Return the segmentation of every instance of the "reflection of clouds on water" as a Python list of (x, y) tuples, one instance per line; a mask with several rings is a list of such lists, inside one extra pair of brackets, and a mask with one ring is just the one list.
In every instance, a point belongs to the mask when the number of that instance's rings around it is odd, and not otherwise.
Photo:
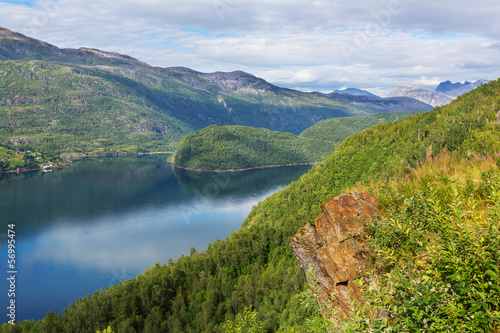
[(86, 223), (63, 225), (57, 226), (38, 235), (31, 249), (32, 253), (28, 254), (25, 264), (45, 262), (49, 264), (74, 266), (82, 268), (90, 267), (124, 273), (111, 274), (119, 280), (129, 277), (122, 269), (137, 275), (157, 262), (164, 263), (170, 258), (175, 259), (183, 253), (187, 254), (192, 246), (203, 250), (209, 242), (229, 236), (231, 228), (237, 230), (253, 206), (282, 187), (278, 187), (260, 196), (250, 196), (244, 199), (232, 200), (221, 200), (205, 198), (198, 198), (185, 204), (160, 208), (149, 207), (133, 214), (120, 214), (103, 216), (90, 224)]
[[(215, 199), (207, 197), (197, 197), (196, 201), (191, 201), (187, 203), (181, 203), (176, 206), (177, 213), (186, 224), (197, 223), (203, 223), (207, 215), (220, 213), (233, 214), (244, 214), (244, 218), (251, 211), (252, 207), (272, 194), (282, 189), (283, 185), (272, 189), (266, 192), (251, 196), (241, 197), (230, 199)], [(244, 221), (241, 219), (240, 224)]]
[[(228, 237), (232, 229), (237, 230), (254, 205), (308, 171), (303, 168), (291, 168), (260, 170), (230, 174), (200, 174), (185, 172), (173, 172), (171, 168), (156, 167), (164, 164), (164, 157), (118, 158), (80, 161), (71, 167), (47, 174), (41, 174), (21, 180), (3, 183), (0, 187), (0, 215), (3, 220), (16, 224), (16, 236), (19, 241), (19, 264), (23, 272), (19, 276), (19, 294), (16, 299), (23, 305), (19, 310), (19, 319), (41, 319), (48, 311), (59, 312), (71, 302), (97, 290), (137, 276), (157, 262), (163, 263), (189, 253), (191, 246), (203, 251), (209, 242)], [(6, 247), (6, 237), (0, 229), (0, 245)], [(7, 271), (6, 262), (2, 266)], [(6, 300), (6, 294), (0, 300)]]

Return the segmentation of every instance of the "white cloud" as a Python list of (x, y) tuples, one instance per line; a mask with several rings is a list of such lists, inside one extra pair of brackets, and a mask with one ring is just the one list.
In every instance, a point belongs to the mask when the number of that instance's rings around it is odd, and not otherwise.
[(74, 47), (86, 46), (128, 54), (150, 64), (164, 67), (183, 66), (206, 72), (219, 70), (226, 71), (241, 69), (255, 74), (279, 85), (312, 90), (330, 91), (336, 88), (352, 86), (385, 93), (401, 83), (420, 84), (430, 87), (440, 80), (458, 81), (497, 78), (500, 74), (500, 64), (497, 60), (500, 31), (500, 22), (496, 17), (500, 10), (500, 4), (489, 0), (465, 1), (406, 0), (360, 1), (320, 0), (313, 1), (297, 0), (188, 0), (184, 1), (162, 0), (112, 0), (104, 2), (95, 0), (45, 0), (34, 2), (31, 8), (0, 2), (0, 21), (4, 27), (21, 32), (61, 47)]

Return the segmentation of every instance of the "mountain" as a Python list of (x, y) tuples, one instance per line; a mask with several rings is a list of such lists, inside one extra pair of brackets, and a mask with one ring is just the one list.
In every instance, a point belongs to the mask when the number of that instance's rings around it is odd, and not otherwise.
[(451, 102), (453, 98), (442, 93), (430, 90), (419, 86), (411, 85), (400, 85), (391, 92), (387, 97), (408, 97), (413, 98), (422, 102), (432, 105), (433, 107), (445, 105)]
[(403, 110), (410, 111), (429, 111), (434, 108), (432, 105), (410, 97), (390, 97), (384, 98), (364, 96), (355, 96), (348, 94), (339, 94), (333, 93), (327, 94), (315, 93), (317, 94), (335, 100), (341, 100), (360, 107), (363, 107), (380, 111), (399, 111)]
[[(500, 81), (492, 81), (442, 107), (392, 123), (383, 123), (350, 136), (337, 147), (334, 152), (298, 180), (255, 206), (241, 227), (224, 240), (218, 240), (208, 245), (204, 251), (195, 251), (162, 265), (158, 263), (134, 279), (128, 280), (75, 301), (59, 315), (51, 312), (41, 322), (28, 321), (17, 323), (16, 330), (48, 332), (94, 332), (108, 328), (116, 331), (187, 332), (224, 332), (224, 323), (251, 318), (267, 332), (290, 332), (325, 331), (315, 325), (323, 325), (315, 300), (311, 298), (305, 275), (288, 244), (306, 223), (313, 225), (321, 212), (320, 205), (330, 198), (346, 192), (373, 192), (380, 197), (382, 206), (380, 210), (386, 217), (371, 221), (367, 228), (376, 255), (372, 280), (379, 283), (372, 288), (374, 298), (388, 316), (387, 321), (355, 316), (357, 327), (350, 330), (356, 332), (390, 331), (397, 332), (434, 331), (426, 325), (439, 325), (435, 331), (451, 331), (456, 327), (466, 331), (498, 331), (498, 313), (500, 306), (498, 253), (500, 197), (500, 175), (495, 147), (500, 147), (500, 134), (496, 122), (498, 110), (494, 106), (500, 94)], [(351, 234), (346, 246), (356, 241), (357, 234)], [(250, 310), (256, 317), (247, 316)]]
[(442, 82), (436, 87), (435, 91), (438, 92), (443, 93), (449, 96), (456, 97), (463, 94), (468, 92), (478, 87), (483, 84), (484, 84), (490, 81), (486, 80), (479, 80), (474, 82), (470, 82), (466, 81), (463, 83), (458, 82), (456, 83), (452, 83), (448, 80), (449, 81)]
[(0, 28), (0, 60), (34, 61), (35, 60), (57, 62), (84, 65), (98, 65), (117, 66), (131, 68), (136, 68), (148, 65), (132, 57), (113, 52), (106, 52), (95, 49), (83, 47), (76, 49), (62, 49), (50, 44), (1, 27)]
[(229, 73), (203, 73), (182, 67), (161, 68), (150, 66), (130, 56), (88, 48), (72, 49), (61, 49), (55, 46), (0, 27), (0, 144), (11, 149), (24, 149), (56, 154), (98, 155), (158, 151), (172, 151), (184, 134), (212, 125), (243, 125), (298, 134), (318, 121), (330, 118), (372, 114), (378, 111), (411, 110), (426, 110), (423, 104), (413, 104), (394, 100), (387, 104), (364, 100), (351, 95), (308, 93), (278, 87), (248, 73), (237, 71)]
[(343, 94), (348, 94), (356, 96), (366, 96), (380, 98), (380, 97), (365, 90), (363, 90), (355, 88), (346, 88), (341, 90), (337, 89), (332, 93)]
[(267, 166), (298, 164), (320, 162), (323, 157), (332, 153), (335, 147), (352, 134), (380, 123), (402, 119), (420, 113), (420, 111), (402, 111), (398, 112), (381, 112), (366, 116), (356, 116), (330, 119), (321, 121), (302, 132), (299, 136), (289, 133), (277, 132), (262, 128), (255, 128), (243, 126), (222, 126), (212, 125), (206, 128), (185, 135), (172, 156), (172, 165), (181, 168), (200, 171), (206, 171), (237, 170)]

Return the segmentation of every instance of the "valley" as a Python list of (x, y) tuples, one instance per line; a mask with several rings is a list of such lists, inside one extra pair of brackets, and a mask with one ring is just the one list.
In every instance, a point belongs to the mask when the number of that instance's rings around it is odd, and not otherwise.
[[(491, 218), (477, 224), (478, 232), (497, 231), (496, 207), (497, 167), (495, 149), (500, 143), (500, 132), (495, 121), (500, 93), (500, 81), (493, 81), (461, 97), (449, 105), (392, 123), (383, 123), (350, 136), (336, 147), (335, 151), (297, 181), (255, 206), (239, 230), (226, 239), (213, 242), (203, 251), (197, 251), (164, 265), (158, 264), (138, 276), (79, 300), (64, 310), (62, 316), (50, 312), (42, 321), (20, 323), (19, 328), (37, 329), (44, 327), (60, 331), (64, 330), (92, 332), (110, 327), (114, 330), (134, 329), (139, 330), (151, 329), (177, 331), (224, 331), (223, 324), (251, 306), (261, 327), (269, 331), (308, 331), (305, 319), (318, 317), (317, 308), (306, 307), (303, 298), (307, 297), (308, 289), (304, 273), (288, 245), (291, 239), (300, 228), (319, 215), (321, 202), (355, 188), (374, 193), (387, 187), (391, 192), (381, 192), (383, 212), (400, 220), (401, 228), (386, 223), (368, 230), (374, 241), (374, 250), (379, 252), (378, 270), (373, 272), (381, 280), (380, 288), (385, 288), (383, 277), (385, 273), (396, 274), (395, 282), (403, 288), (419, 270), (409, 270), (405, 264), (420, 260), (421, 272), (437, 269), (437, 274), (426, 273), (426, 280), (434, 286), (449, 283), (448, 291), (433, 295), (432, 303), (446, 302), (449, 295), (460, 295), (473, 285), (481, 288), (482, 281), (465, 274), (467, 287), (457, 283), (456, 274), (436, 257), (424, 261), (418, 256), (434, 251), (425, 244), (460, 242), (474, 248), (483, 241), (468, 233), (461, 238), (452, 238), (456, 234), (429, 228), (426, 223), (433, 222), (432, 208), (441, 211), (440, 219), (452, 214), (459, 194), (468, 193), (481, 202), (477, 214), (491, 206)], [(497, 284), (500, 266), (491, 259), (498, 257), (498, 248), (492, 244), (483, 258), (489, 266), (477, 266), (481, 276), (490, 276), (486, 308), (481, 308), (453, 297), (453, 304), (461, 304), (466, 311), (454, 312), (456, 325), (498, 329), (498, 321), (494, 320), (499, 308)], [(383, 309), (390, 305), (389, 317), (405, 327), (420, 327), (420, 321), (404, 310), (404, 297), (388, 302), (383, 294), (374, 294)], [(444, 307), (442, 312), (428, 316), (429, 325), (448, 325), (453, 309)], [(356, 326), (358, 331), (369, 331), (375, 327), (391, 325), (391, 321), (362, 321), (364, 327)], [(470, 321), (469, 311), (474, 311), (484, 321)], [(436, 191), (446, 192), (431, 201), (425, 199)], [(400, 229), (419, 238), (397, 236)], [(442, 154), (448, 156), (437, 169), (432, 163), (439, 163)], [(421, 200), (417, 189), (421, 187), (427, 193)], [(488, 157), (487, 164), (482, 165), (483, 155)], [(478, 293), (473, 300), (483, 299)], [(466, 222), (475, 225), (475, 219)], [(388, 232), (379, 233), (379, 227)]]
[[(19, 242), (28, 245), (18, 253), (27, 272), (23, 302), (47, 288), (37, 284), (50, 281), (51, 268), (59, 270), (61, 287), (81, 293), (59, 308), (68, 298), (60, 297), (44, 315), (33, 303), (37, 318), (27, 315), (15, 325), (2, 324), (0, 332), (234, 332), (234, 327), (251, 332), (286, 332), (461, 331), (498, 332), (500, 313), (499, 217), (500, 213), (500, 80), (455, 84), (445, 82), (434, 91), (413, 85), (400, 86), (387, 98), (369, 95), (366, 91), (308, 92), (279, 87), (244, 71), (202, 73), (185, 67), (156, 68), (129, 56), (90, 48), (65, 49), (1, 28), (0, 38), (0, 152), (10, 167), (23, 160), (72, 158), (175, 151), (168, 166), (164, 155), (84, 159), (72, 166), (49, 174), (38, 173), (2, 185), (2, 216), (18, 225)], [(328, 225), (319, 217), (333, 197), (352, 193), (376, 203), (380, 216), (365, 220), (359, 229), (341, 241), (364, 242), (372, 258), (356, 280), (339, 280), (305, 270), (290, 246), (299, 231)], [(354, 286), (364, 293), (351, 310), (341, 309), (333, 297), (315, 288), (314, 278), (329, 279), (332, 286)], [(208, 172), (297, 163), (316, 165), (290, 168), (276, 168), (227, 173)], [(98, 277), (101, 285), (74, 286), (74, 275), (86, 282)], [(314, 249), (321, 253), (326, 242), (315, 238)], [(348, 321), (337, 320), (340, 312), (351, 314)], [(36, 301), (47, 304), (51, 292)], [(201, 241), (186, 250), (193, 238)]]
[(382, 111), (427, 111), (433, 108), (426, 104), (409, 98), (385, 99), (336, 94), (307, 93), (278, 87), (243, 71), (202, 73), (183, 67), (161, 68), (153, 67), (128, 56), (86, 48), (74, 49), (63, 49), (2, 28), (0, 34), (0, 85), (2, 92), (0, 101), (0, 144), (8, 149), (31, 150), (58, 156), (64, 153), (88, 155), (102, 155), (162, 151), (173, 151), (184, 135), (211, 125), (243, 125), (298, 134), (319, 121), (331, 118), (370, 114)]

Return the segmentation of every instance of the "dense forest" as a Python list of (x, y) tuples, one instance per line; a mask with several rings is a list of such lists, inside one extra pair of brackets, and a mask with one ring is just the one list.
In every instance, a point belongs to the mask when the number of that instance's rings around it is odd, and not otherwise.
[(291, 133), (283, 133), (261, 128), (254, 128), (242, 126), (222, 126), (212, 125), (204, 129), (187, 134), (181, 141), (174, 154), (172, 160), (174, 166), (190, 169), (206, 171), (213, 170), (234, 170), (265, 166), (283, 165), (319, 162), (325, 156), (331, 154), (337, 145), (352, 134), (380, 123), (402, 119), (420, 113), (416, 111), (401, 111), (399, 112), (381, 112), (370, 115), (335, 118), (321, 121), (307, 129), (297, 136)]
[[(436, 173), (427, 177), (421, 162), (453, 151), (450, 168), (463, 158), (463, 168), (494, 155), (500, 144), (500, 131), (496, 122), (500, 104), (500, 81), (494, 81), (458, 98), (449, 105), (392, 123), (381, 124), (351, 136), (336, 148), (334, 152), (300, 179), (254, 207), (240, 229), (224, 240), (215, 241), (204, 250), (192, 249), (191, 254), (152, 267), (136, 278), (96, 292), (72, 303), (59, 315), (50, 313), (41, 321), (24, 321), (15, 326), (3, 325), (0, 330), (7, 332), (94, 332), (107, 329), (117, 332), (222, 332), (228, 320), (236, 321), (252, 310), (257, 325), (267, 332), (303, 332), (327, 325), (318, 319), (318, 308), (308, 306), (304, 299), (309, 294), (304, 274), (287, 244), (299, 228), (319, 214), (322, 202), (354, 186), (370, 188), (368, 184), (389, 184), (394, 180), (414, 179), (404, 193), (405, 183), (396, 183), (385, 192), (384, 185), (379, 186), (385, 211), (399, 219), (372, 228), (381, 268), (394, 283), (389, 284), (394, 291), (383, 300), (392, 308), (388, 320), (375, 322), (394, 327), (391, 331), (406, 331), (423, 330), (425, 322), (432, 325), (458, 331), (498, 331), (499, 296), (498, 277), (498, 221), (494, 223), (497, 212), (499, 178), (495, 163), (489, 164), (491, 168), (461, 185), (450, 173)], [(445, 250), (418, 257), (421, 250), (430, 246)], [(426, 270), (416, 270), (416, 266), (406, 267), (416, 255)], [(407, 284), (413, 276), (424, 282), (417, 287)], [(472, 197), (488, 216), (476, 211)], [(439, 239), (427, 238), (436, 234), (447, 236)], [(456, 268), (468, 268), (457, 275)], [(419, 184), (414, 192), (411, 184)], [(418, 169), (423, 174), (417, 179)], [(455, 215), (461, 219), (454, 222)]]
[(212, 125), (207, 128), (186, 135), (181, 142), (173, 155), (172, 160), (174, 166), (196, 170), (231, 170), (265, 166), (295, 164), (317, 162), (321, 157), (319, 150), (323, 151), (324, 155), (334, 150), (330, 144), (322, 143), (312, 139), (302, 139), (291, 133), (284, 133), (261, 128), (256, 128), (240, 126), (222, 126)]
[(425, 111), (395, 111), (393, 112), (380, 112), (369, 115), (327, 119), (319, 122), (302, 132), (299, 136), (303, 138), (307, 138), (329, 142), (333, 142), (336, 147), (339, 144), (351, 135), (371, 127), (375, 125), (387, 122), (393, 122), (399, 120), (424, 112)]

